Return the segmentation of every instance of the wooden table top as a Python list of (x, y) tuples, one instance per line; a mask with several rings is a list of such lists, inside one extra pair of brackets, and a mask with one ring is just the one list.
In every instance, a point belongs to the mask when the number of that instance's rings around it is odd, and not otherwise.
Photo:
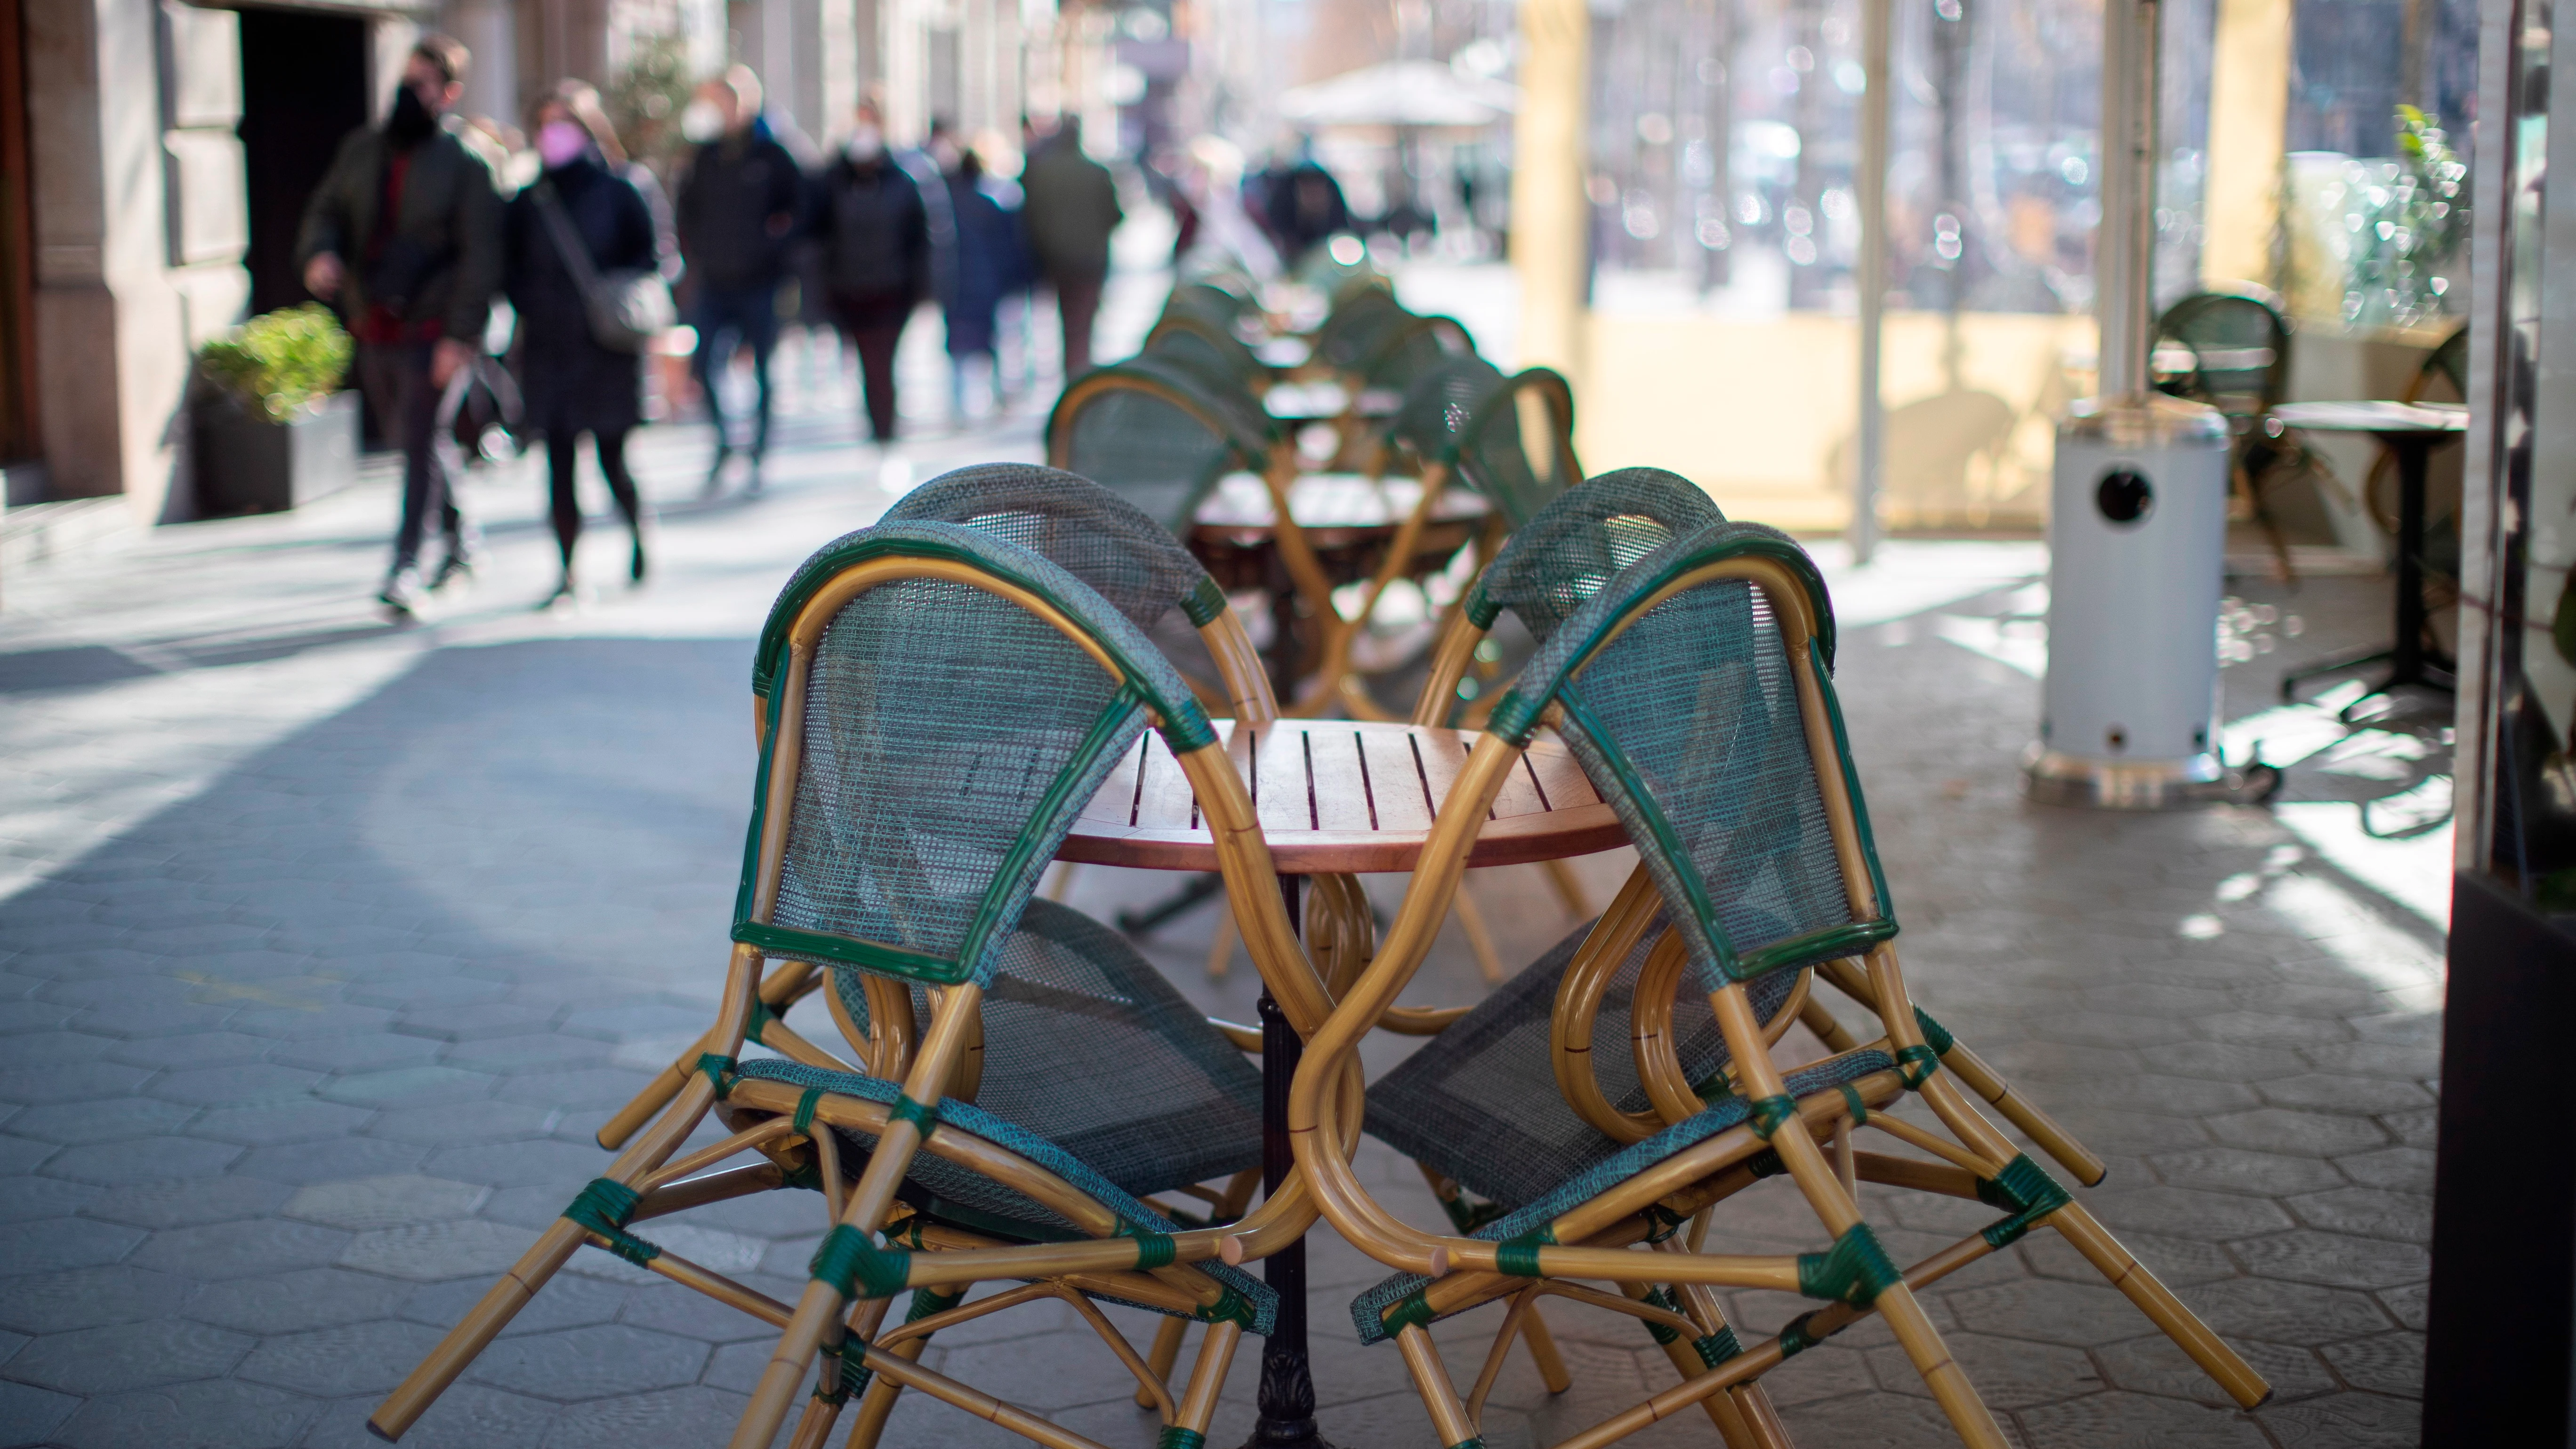
[(2466, 430), (2468, 414), (2464, 404), (2411, 404), (2386, 400), (2281, 403), (2272, 408), (2272, 415), (2285, 425), (2315, 431), (2366, 432), (2378, 434), (2459, 432)]
[[(1393, 531), (1409, 516), (1420, 500), (1421, 481), (1396, 475), (1373, 483), (1361, 473), (1318, 473), (1301, 474), (1289, 488), (1290, 512), (1307, 532)], [(1266, 533), (1275, 525), (1275, 508), (1266, 483), (1251, 473), (1234, 473), (1222, 478), (1196, 511), (1192, 522), (1199, 530)], [(1492, 510), (1485, 496), (1460, 487), (1446, 490), (1431, 510), (1433, 522), (1458, 522), (1481, 519)]]
[[(1477, 736), (1474, 732), (1359, 721), (1282, 721), (1250, 731), (1221, 719), (1214, 723), (1249, 790), (1274, 859), (1282, 873), (1397, 872), (1411, 869)], [(1189, 784), (1158, 733), (1149, 732), (1094, 797), (1057, 854), (1066, 861), (1156, 869), (1214, 871), (1217, 855)], [(1469, 859), (1474, 866), (1514, 864), (1591, 854), (1627, 844), (1626, 830), (1594, 790), (1561, 741), (1542, 730), (1496, 801)]]

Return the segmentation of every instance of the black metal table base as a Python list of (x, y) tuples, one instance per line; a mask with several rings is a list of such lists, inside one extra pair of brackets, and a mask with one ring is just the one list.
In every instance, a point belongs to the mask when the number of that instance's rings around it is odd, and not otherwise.
[(2391, 647), (2328, 660), (2285, 674), (2280, 685), (2283, 702), (2292, 702), (2297, 683), (2383, 661), (2390, 665), (2386, 674), (2362, 696), (2346, 705), (2338, 717), (2350, 724), (2361, 704), (2411, 686), (2448, 692), (2456, 688), (2448, 662), (2426, 647), (2424, 637), (2428, 614), (2423, 598), (2428, 453), (2453, 434), (2408, 431), (2376, 434), (2397, 456), (2400, 480), (2400, 512), (2395, 548), (2395, 636)]
[[(1244, 1449), (1331, 1449), (1316, 1430), (1307, 1328), (1306, 1249), (1303, 1240), (1263, 1260), (1264, 1280), (1279, 1298), (1273, 1330), (1264, 1343), (1257, 1400), (1259, 1417)], [(1266, 991), (1257, 1004), (1263, 1039), (1263, 1167), (1265, 1195), (1277, 1191), (1294, 1166), (1287, 1121), (1288, 1094), (1302, 1051), (1302, 1041)], [(1300, 921), (1300, 876), (1282, 875), (1279, 880), (1292, 925)]]

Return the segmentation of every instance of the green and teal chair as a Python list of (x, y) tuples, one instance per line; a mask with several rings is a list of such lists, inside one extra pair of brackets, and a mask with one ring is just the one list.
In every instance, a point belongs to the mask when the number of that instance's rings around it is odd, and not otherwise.
[[(2243, 1405), (2259, 1403), (2269, 1387), (1960, 1093), (1909, 998), (1893, 942), (1898, 931), (1830, 682), (1835, 632), (1823, 580), (1793, 540), (1757, 525), (1713, 522), (1654, 547), (1603, 580), (1583, 565), (1564, 572), (1566, 608), (1494, 711), (1418, 862), (1410, 891), (1369, 969), (1310, 1040), (1288, 1107), (1296, 1158), (1327, 1218), (1360, 1250), (1399, 1271), (1352, 1306), (1363, 1340), (1395, 1339), (1443, 1443), (1472, 1440), (1497, 1365), (1540, 1298), (1565, 1296), (1640, 1318), (1667, 1347), (1686, 1383), (1577, 1437), (1604, 1444), (1697, 1402), (1733, 1444), (1778, 1442), (1754, 1389), (1770, 1367), (1874, 1312), (1884, 1319), (1957, 1434), (1979, 1449), (2006, 1443), (1914, 1293), (2041, 1226), (2064, 1236)], [(1419, 967), (1484, 817), (1543, 719), (1564, 739), (1639, 851), (1641, 877), (1567, 955), (1551, 1020), (1560, 1083), (1589, 1067), (1570, 998), (1621, 979), (1636, 942), (1650, 942), (1631, 989), (1633, 1089), (1651, 1113), (1605, 1117), (1577, 1090), (1566, 1102), (1597, 1134), (1553, 1151), (1515, 1118), (1527, 1093), (1478, 1093), (1452, 1064), (1422, 1058), (1476, 1049), (1472, 1016), (1369, 1089), (1368, 1128), (1402, 1146), (1440, 1136), (1458, 1173), (1518, 1203), (1473, 1230), (1415, 1227), (1376, 1201), (1347, 1166), (1348, 1133), (1325, 1108), (1348, 1054)], [(1879, 1036), (1784, 1074), (1769, 1051), (1810, 970), (1845, 960), (1863, 963)], [(1983, 1202), (2003, 1210), (1998, 1222), (1901, 1271), (1877, 1241), (1853, 1194), (1860, 1179)], [(1789, 1175), (1831, 1245), (1810, 1255), (1724, 1254), (1704, 1236), (1724, 1229), (1724, 1200), (1768, 1176)], [(1427, 1329), (1435, 1320), (1506, 1299), (1509, 1309), (1471, 1392), (1460, 1396)], [(1715, 1289), (1793, 1291), (1826, 1302), (1773, 1337), (1746, 1346), (1720, 1314)], [(1929, 1157), (1862, 1152), (1851, 1140), (1861, 1128), (1883, 1132)], [(1938, 1133), (1889, 1112), (1909, 1092), (1931, 1110)], [(1723, 1054), (1713, 1071), (1686, 1054), (1711, 1031)], [(1676, 1005), (1683, 992), (1706, 1003), (1708, 1027)]]
[[(1161, 1211), (1147, 1197), (1241, 1177), (1260, 1161), (1259, 1078), (1237, 1049), (1111, 930), (1033, 894), (1058, 845), (1091, 795), (1147, 728), (1159, 729), (1215, 811), (1235, 808), (1242, 791), (1199, 704), (1129, 618), (1062, 567), (987, 530), (911, 521), (841, 538), (796, 572), (763, 628), (753, 670), (764, 726), (726, 983), (693, 1078), (390, 1399), (372, 1422), (397, 1437), (577, 1248), (600, 1247), (779, 1327), (782, 1335), (736, 1442), (766, 1446), (803, 1399), (798, 1442), (820, 1445), (846, 1401), (863, 1395), (855, 1438), (871, 1443), (898, 1388), (919, 1391), (1050, 1444), (1060, 1431), (917, 1363), (920, 1344), (940, 1328), (1043, 1298), (1069, 1305), (1106, 1340), (1172, 1430), (1200, 1436), (1241, 1332), (1265, 1332), (1276, 1303), (1265, 1286), (1222, 1262), (1215, 1230)], [(787, 1305), (657, 1246), (633, 1225), (714, 1201), (791, 1186), (819, 1192), (821, 1242), (803, 1300)], [(773, 959), (859, 981), (868, 1016), (866, 1061), (854, 1068), (745, 1053), (765, 1024), (759, 985)], [(1120, 1302), (1212, 1326), (1188, 1386), (1174, 1385), (1121, 1337), (1093, 1302)], [(692, 1130), (714, 1114), (731, 1134), (684, 1151)], [(991, 1280), (1010, 1286), (969, 1306), (967, 1288)], [(911, 1289), (908, 1318), (889, 1326), (888, 1306)]]

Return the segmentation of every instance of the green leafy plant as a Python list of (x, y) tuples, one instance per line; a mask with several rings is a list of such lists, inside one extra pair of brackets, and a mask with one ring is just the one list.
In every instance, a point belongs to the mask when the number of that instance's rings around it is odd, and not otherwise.
[(206, 376), (245, 407), (275, 422), (287, 422), (338, 389), (349, 367), (354, 349), (350, 338), (326, 307), (311, 303), (254, 317), (200, 349), (199, 363)]

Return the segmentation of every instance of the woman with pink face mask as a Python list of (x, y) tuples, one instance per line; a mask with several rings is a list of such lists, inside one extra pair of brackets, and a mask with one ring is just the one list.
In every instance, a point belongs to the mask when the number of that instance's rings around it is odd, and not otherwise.
[(634, 585), (646, 578), (646, 515), (624, 456), (627, 434), (642, 421), (643, 358), (604, 347), (595, 339), (568, 246), (579, 244), (593, 275), (644, 268), (675, 277), (678, 269), (666, 205), (648, 172), (629, 165), (592, 87), (569, 79), (552, 87), (530, 112), (529, 128), (543, 172), (508, 204), (504, 226), (505, 290), (520, 320), (515, 355), (524, 401), (524, 425), (546, 440), (553, 525), (561, 555), (563, 576), (545, 606), (575, 604), (582, 598), (573, 563), (582, 520), (576, 485), (579, 437), (591, 434), (600, 471), (634, 538), (627, 576)]

